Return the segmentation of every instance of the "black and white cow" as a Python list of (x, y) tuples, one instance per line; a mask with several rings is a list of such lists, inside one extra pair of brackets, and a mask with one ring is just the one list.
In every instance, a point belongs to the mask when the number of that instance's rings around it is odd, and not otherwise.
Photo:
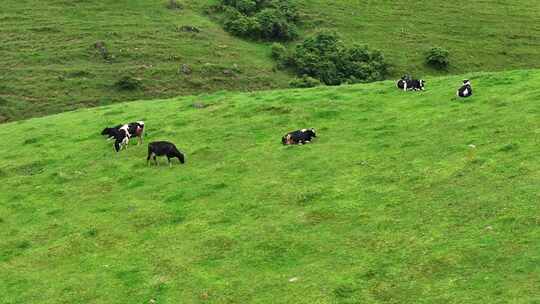
[(119, 125), (110, 128), (108, 127), (102, 130), (101, 134), (107, 136), (109, 140), (115, 139), (115, 148), (118, 152), (123, 146), (127, 146), (131, 137), (138, 137), (138, 144), (142, 144), (143, 140), (145, 123), (142, 121), (138, 121), (136, 122), (132, 122), (127, 124)]
[(402, 91), (414, 90), (412, 91), (424, 90), (425, 88), (425, 80), (420, 79), (420, 80), (413, 79), (409, 76), (408, 75), (404, 75), (401, 79), (396, 82), (396, 84), (398, 88), (404, 90)]
[(472, 96), (473, 93), (471, 84), (469, 80), (464, 80), (463, 83), (463, 85), (458, 89), (457, 94), (458, 97), (462, 97), (464, 98)]
[(289, 145), (298, 144), (300, 145), (311, 142), (313, 138), (317, 137), (316, 134), (315, 129), (311, 128), (309, 129), (303, 129), (290, 132), (286, 134), (282, 137), (282, 144), (285, 145)]
[(181, 164), (185, 164), (185, 155), (177, 149), (177, 147), (172, 143), (165, 141), (158, 141), (149, 143), (148, 147), (147, 166), (150, 158), (153, 158), (156, 165), (158, 164), (156, 156), (166, 156), (170, 167), (172, 165), (170, 159), (173, 158), (178, 158)]
[(115, 141), (113, 146), (114, 146), (115, 151), (118, 152), (123, 148), (127, 148), (129, 142), (130, 136), (127, 125), (124, 125), (117, 129), (112, 129), (111, 128), (110, 133)]
[(113, 145), (114, 149), (118, 152), (124, 147), (128, 148), (127, 147), (130, 137), (131, 139), (131, 135), (129, 132), (129, 128), (127, 124), (125, 125), (120, 125), (115, 127), (109, 128), (105, 128), (101, 133), (102, 135), (106, 135), (107, 136), (107, 140), (113, 140), (115, 141)]
[(411, 79), (409, 75), (403, 75), (396, 83), (397, 87), (402, 90), (406, 91), (407, 89), (407, 81), (410, 81)]

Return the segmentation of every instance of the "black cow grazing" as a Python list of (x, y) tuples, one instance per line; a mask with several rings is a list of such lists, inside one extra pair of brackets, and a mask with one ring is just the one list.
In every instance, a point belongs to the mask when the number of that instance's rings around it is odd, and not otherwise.
[(153, 158), (156, 165), (158, 164), (156, 156), (166, 156), (170, 167), (172, 165), (170, 159), (173, 158), (178, 158), (181, 164), (185, 164), (185, 157), (183, 153), (178, 150), (174, 144), (166, 141), (158, 141), (149, 143), (148, 147), (147, 166), (150, 158)]
[(126, 124), (118, 125), (111, 128), (107, 127), (100, 133), (107, 136), (109, 140), (116, 138), (116, 135), (121, 128), (125, 129), (128, 134), (129, 138), (128, 140), (134, 136), (138, 138), (138, 144), (143, 144), (144, 128), (145, 124), (144, 121), (136, 121), (138, 122), (133, 122)]
[(285, 145), (290, 145), (297, 144), (301, 145), (306, 143), (310, 143), (313, 138), (317, 137), (316, 134), (315, 129), (311, 128), (309, 129), (303, 129), (290, 132), (286, 134), (282, 137), (282, 144)]
[(473, 93), (471, 84), (469, 80), (464, 80), (463, 83), (463, 85), (458, 89), (457, 94), (458, 97), (462, 97), (464, 98), (472, 96)]
[(413, 79), (409, 76), (408, 75), (404, 75), (400, 80), (398, 80), (396, 84), (398, 88), (404, 90), (402, 91), (407, 91), (411, 90), (413, 91), (424, 90), (425, 88), (425, 80), (420, 79), (420, 80)]

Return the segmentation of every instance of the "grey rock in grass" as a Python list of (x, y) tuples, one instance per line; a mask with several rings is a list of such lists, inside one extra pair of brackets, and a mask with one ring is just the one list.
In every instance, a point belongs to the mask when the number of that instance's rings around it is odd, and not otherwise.
[(182, 64), (179, 70), (179, 72), (183, 74), (188, 75), (192, 73), (192, 70), (190, 66), (186, 64)]
[(207, 105), (201, 102), (194, 102), (192, 105), (193, 108), (199, 109), (206, 108), (207, 106)]
[(112, 58), (108, 51), (107, 46), (106, 48), (105, 42), (101, 41), (98, 41), (94, 43), (95, 50), (96, 49), (97, 49), (103, 59), (108, 60), (109, 60)]

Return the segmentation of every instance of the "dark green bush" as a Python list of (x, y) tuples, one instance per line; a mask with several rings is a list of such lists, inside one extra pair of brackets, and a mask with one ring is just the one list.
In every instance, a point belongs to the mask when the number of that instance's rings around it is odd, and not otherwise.
[(142, 83), (140, 79), (135, 78), (131, 76), (124, 76), (118, 80), (115, 84), (115, 87), (120, 90), (124, 90), (129, 91), (137, 90), (142, 88)]
[(268, 5), (269, 8), (273, 8), (279, 11), (284, 18), (288, 21), (294, 23), (298, 22), (300, 18), (299, 13), (297, 7), (294, 3), (289, 0), (273, 0), (275, 1), (271, 1)]
[(449, 63), (449, 51), (440, 47), (434, 47), (429, 50), (428, 51), (426, 57), (426, 63), (431, 66), (438, 69), (444, 69), (448, 67)]
[(286, 58), (287, 56), (287, 49), (280, 43), (273, 43), (271, 47), (271, 57), (275, 60), (279, 62)]
[(297, 30), (295, 25), (288, 22), (286, 18), (276, 9), (267, 8), (262, 10), (254, 16), (260, 25), (260, 34), (261, 38), (269, 40), (281, 40), (285, 41), (294, 39), (297, 35)]
[(221, 2), (223, 6), (228, 6), (234, 8), (241, 13), (245, 15), (250, 15), (254, 13), (260, 9), (264, 1), (260, 0), (222, 0)]
[(319, 86), (322, 84), (319, 80), (309, 76), (305, 75), (301, 76), (303, 77), (299, 77), (292, 80), (288, 85), (292, 88), (307, 88)]
[(333, 63), (337, 61), (339, 57), (339, 51), (342, 47), (337, 39), (335, 35), (323, 33), (316, 36), (308, 38), (302, 43), (297, 46), (293, 56), (294, 66), (298, 75), (308, 75), (319, 79), (328, 84), (327, 82), (322, 79), (326, 77), (322, 75), (324, 71), (331, 73), (328, 69), (333, 69)]
[(288, 50), (280, 43), (273, 43), (271, 47), (271, 57), (276, 61), (276, 65), (277, 69), (286, 69), (294, 65), (293, 63), (294, 61), (291, 56)]
[(274, 41), (285, 41), (294, 39), (297, 35), (297, 29), (295, 23), (299, 19), (296, 7), (288, 0), (221, 0), (221, 11), (224, 15), (224, 29), (236, 36)]
[(302, 43), (297, 46), (293, 56), (293, 67), (298, 75), (307, 75), (317, 79), (328, 85), (337, 85), (345, 83), (369, 82), (383, 79), (387, 72), (387, 65), (381, 52), (377, 50), (370, 49), (366, 46), (360, 46), (356, 45), (350, 48), (345, 47), (335, 34), (329, 33), (321, 33), (313, 37), (308, 38)]
[(338, 62), (338, 68), (341, 72), (343, 74), (347, 76), (347, 82), (351, 83), (364, 82), (371, 82), (383, 79), (387, 71), (387, 65), (381, 52), (377, 50), (371, 50), (365, 45), (354, 45), (354, 46), (343, 51), (343, 55)]
[(237, 36), (244, 37), (258, 38), (260, 35), (260, 25), (254, 17), (250, 17), (240, 14), (239, 14), (234, 17), (231, 16), (225, 23), (224, 26), (225, 30)]

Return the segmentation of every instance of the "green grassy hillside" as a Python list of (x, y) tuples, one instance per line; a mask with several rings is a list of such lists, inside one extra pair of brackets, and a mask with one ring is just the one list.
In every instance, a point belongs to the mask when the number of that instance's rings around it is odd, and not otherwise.
[(339, 1), (307, 0), (301, 2), (304, 11), (309, 15), (311, 20), (317, 20), (321, 23), (318, 28), (326, 28), (335, 30), (344, 36), (345, 40), (350, 42), (367, 43), (382, 50), (394, 66), (394, 76), (401, 76), (404, 70), (417, 74), (438, 74), (439, 72), (424, 66), (425, 51), (432, 46), (441, 46), (449, 50), (451, 64), (448, 73), (465, 73), (473, 71), (493, 71), (540, 67), (540, 25), (540, 6), (529, 0), (507, 1), (410, 1), (406, 3), (393, 1)]
[[(108, 1), (98, 0), (73, 1), (3, 0), (0, 11), (0, 122), (129, 100), (160, 98), (223, 90), (241, 90), (245, 91), (286, 87), (292, 76), (273, 69), (274, 64), (269, 57), (269, 44), (244, 41), (229, 35), (203, 11), (215, 1), (182, 0), (183, 10), (170, 10), (165, 7), (166, 0), (122, 0)], [(367, 43), (382, 50), (393, 66), (391, 77), (400, 76), (405, 71), (421, 74), (437, 74), (422, 64), (423, 52), (431, 46), (439, 45), (451, 50), (451, 73), (539, 67), (540, 43), (540, 8), (527, 0), (507, 2), (495, 0), (453, 4), (447, 1), (413, 2), (398, 6), (390, 1), (300, 1), (304, 23), (301, 30), (303, 36), (324, 28), (338, 31), (347, 43)], [(113, 84), (125, 74), (142, 79), (143, 89), (131, 92), (117, 90)], [(104, 60), (93, 46), (98, 41), (104, 41), (113, 60)], [(183, 24), (199, 27), (200, 33), (178, 31)], [(191, 66), (192, 74), (177, 73), (183, 63)]]
[[(166, 97), (227, 89), (240, 90), (251, 90), (286, 86), (290, 77), (281, 72), (274, 72), (269, 47), (263, 44), (243, 41), (227, 34), (198, 9), (186, 4), (182, 10), (171, 10), (165, 7), (167, 2), (158, 0), (70, 1), (4, 0), (0, 12), (0, 59), (0, 120), (43, 115), (83, 107), (104, 105), (120, 101)], [(124, 75), (130, 75), (142, 79), (143, 89), (135, 91), (118, 91), (113, 84)], [(98, 41), (104, 41), (112, 60), (104, 60), (94, 45)], [(199, 28), (200, 33), (184, 32), (179, 28), (187, 25)], [(184, 63), (192, 69), (192, 74), (178, 73)]]
[[(540, 182), (539, 128), (540, 71), (518, 71), (495, 74), (469, 74), (477, 94), (464, 102), (452, 97), (461, 77), (429, 79), (427, 92), (402, 93), (389, 82), (339, 87), (235, 94), (222, 92), (201, 96), (114, 105), (5, 124), (0, 129), (0, 291), (3, 303), (536, 303), (540, 292), (540, 218), (538, 186)], [(98, 133), (104, 126), (144, 118), (148, 127), (146, 140), (172, 140), (188, 154), (186, 166), (145, 166), (146, 146), (132, 146), (118, 154)], [(317, 127), (320, 137), (311, 145), (283, 147), (279, 139), (284, 132), (303, 127)], [(201, 109), (191, 106), (195, 102), (208, 105)]]

